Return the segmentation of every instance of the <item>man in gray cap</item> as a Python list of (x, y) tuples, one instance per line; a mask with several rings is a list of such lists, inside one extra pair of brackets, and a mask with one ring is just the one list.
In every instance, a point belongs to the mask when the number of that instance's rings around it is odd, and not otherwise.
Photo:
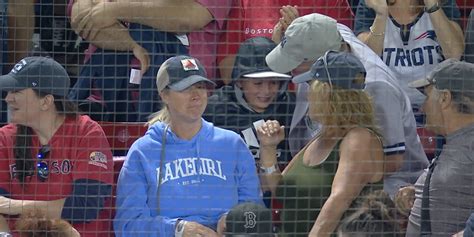
[[(266, 56), (266, 61), (271, 69), (281, 73), (292, 72), (293, 76), (308, 70), (312, 64), (328, 50), (349, 51), (361, 61), (367, 72), (365, 89), (373, 99), (378, 125), (381, 129), (384, 140), (384, 151), (386, 156), (384, 189), (393, 197), (400, 187), (414, 183), (424, 168), (429, 164), (416, 131), (416, 123), (408, 97), (399, 85), (393, 73), (374, 52), (358, 39), (348, 27), (337, 23), (334, 19), (327, 16), (315, 13), (297, 18), (292, 22), (278, 46)], [(290, 128), (289, 143), (292, 154), (300, 150), (319, 130), (319, 125), (311, 123), (306, 114), (308, 110), (307, 93), (309, 87), (307, 83), (298, 83), (297, 102)]]
[(426, 115), (426, 127), (435, 133), (446, 137), (446, 142), (439, 156), (435, 158), (429, 168), (420, 176), (415, 185), (416, 197), (409, 219), (409, 223), (406, 236), (420, 236), (420, 234), (430, 236), (450, 236), (464, 229), (465, 223), (474, 209), (474, 77), (474, 64), (449, 59), (438, 65), (426, 78), (415, 81), (409, 84), (410, 87), (418, 89), (427, 96), (421, 109)]

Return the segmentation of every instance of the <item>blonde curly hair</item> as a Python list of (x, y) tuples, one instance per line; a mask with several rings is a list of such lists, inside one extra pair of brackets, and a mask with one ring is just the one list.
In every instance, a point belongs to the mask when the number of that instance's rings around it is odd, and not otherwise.
[[(314, 111), (317, 106), (323, 106), (320, 123), (326, 126), (344, 128), (356, 126), (366, 127), (375, 131), (378, 131), (375, 122), (374, 110), (371, 98), (365, 91), (356, 89), (342, 89), (336, 86), (330, 86), (327, 83), (315, 80), (311, 84), (311, 88), (309, 92), (310, 113)], [(320, 103), (316, 104), (315, 98), (320, 97), (321, 96), (326, 98)]]

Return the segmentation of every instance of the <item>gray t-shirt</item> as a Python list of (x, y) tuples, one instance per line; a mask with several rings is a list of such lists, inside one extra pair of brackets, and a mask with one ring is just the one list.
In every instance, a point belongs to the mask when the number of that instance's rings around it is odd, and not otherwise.
[[(398, 191), (399, 187), (414, 184), (416, 180), (423, 171), (424, 168), (428, 166), (428, 160), (421, 144), (420, 139), (416, 132), (416, 122), (412, 110), (408, 96), (401, 88), (393, 73), (383, 62), (377, 54), (355, 36), (350, 28), (342, 24), (338, 24), (338, 29), (344, 40), (351, 47), (351, 51), (363, 64), (367, 72), (365, 89), (372, 98), (375, 108), (376, 123), (382, 131), (384, 151), (386, 155), (390, 155), (398, 153), (404, 153), (404, 163), (398, 172), (385, 178), (384, 183), (384, 190), (392, 196)], [(290, 149), (293, 154), (303, 147), (311, 138), (315, 133), (314, 129), (305, 128), (305, 114), (308, 109), (308, 103), (305, 96), (309, 88), (306, 86), (298, 86), (297, 98), (297, 102), (291, 125), (289, 136), (289, 143)]]
[[(430, 212), (432, 232), (433, 236), (450, 236), (464, 229), (466, 221), (474, 210), (474, 123), (451, 134), (446, 137), (446, 142), (438, 159), (430, 180)], [(415, 193), (416, 199), (409, 218), (409, 223), (407, 231), (407, 236), (420, 236), (420, 224), (422, 192), (425, 181), (427, 170), (419, 178), (415, 185)]]

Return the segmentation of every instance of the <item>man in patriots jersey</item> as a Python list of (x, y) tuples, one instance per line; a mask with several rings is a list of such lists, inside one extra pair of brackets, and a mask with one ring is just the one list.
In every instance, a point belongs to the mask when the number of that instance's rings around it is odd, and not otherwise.
[[(416, 125), (409, 99), (405, 92), (401, 89), (393, 73), (370, 48), (359, 40), (347, 26), (338, 23), (332, 18), (319, 14), (311, 14), (295, 19), (290, 25), (280, 43), (274, 50), (267, 55), (266, 60), (270, 68), (278, 72), (283, 73), (291, 71), (293, 75), (308, 71), (308, 67), (328, 50), (345, 51), (350, 52), (360, 60), (367, 71), (365, 91), (372, 97), (377, 123), (381, 130), (385, 155), (385, 167), (384, 190), (393, 196), (401, 186), (414, 183), (423, 170), (428, 165), (428, 161), (421, 145), (420, 140), (416, 132)], [(300, 83), (298, 87), (296, 108), (292, 120), (289, 135), (289, 145), (293, 155), (300, 149), (314, 136), (319, 132), (319, 125), (307, 121), (308, 102), (307, 98), (308, 84)]]

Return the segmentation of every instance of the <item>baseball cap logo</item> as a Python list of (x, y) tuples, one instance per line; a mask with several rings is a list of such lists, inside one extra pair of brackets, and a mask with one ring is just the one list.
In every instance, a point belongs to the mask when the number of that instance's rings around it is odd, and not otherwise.
[(17, 73), (27, 64), (26, 60), (23, 59), (15, 65), (12, 69), (11, 72), (13, 73)]
[(257, 217), (255, 213), (249, 211), (244, 213), (245, 217), (245, 223), (244, 227), (247, 229), (253, 229), (256, 225), (256, 217)]
[(181, 63), (183, 67), (184, 71), (190, 71), (197, 70), (195, 71), (199, 70), (199, 67), (197, 65), (196, 61), (193, 59), (184, 59), (180, 61), (182, 62)]

